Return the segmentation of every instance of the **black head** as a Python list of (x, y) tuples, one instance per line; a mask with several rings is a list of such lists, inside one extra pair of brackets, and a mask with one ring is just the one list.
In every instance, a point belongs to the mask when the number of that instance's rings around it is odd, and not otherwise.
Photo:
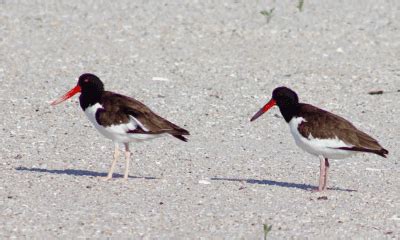
[(286, 87), (278, 87), (273, 90), (272, 97), (276, 102), (276, 105), (280, 108), (284, 108), (288, 107), (295, 106), (299, 103), (299, 100), (297, 94), (292, 90)]
[(264, 113), (266, 112), (276, 104), (279, 108), (285, 120), (288, 122), (292, 119), (293, 116), (297, 114), (299, 104), (299, 100), (297, 94), (292, 90), (286, 87), (278, 87), (273, 90), (272, 97), (268, 103), (262, 108), (252, 117), (251, 121), (253, 121), (259, 117)]
[(52, 102), (52, 106), (58, 104), (70, 98), (76, 94), (80, 92), (81, 94), (79, 98), (81, 107), (85, 110), (87, 107), (92, 105), (99, 101), (104, 91), (104, 85), (98, 77), (93, 74), (85, 73), (80, 76), (77, 85), (61, 97), (58, 99)]
[(82, 94), (92, 94), (99, 93), (103, 91), (104, 91), (104, 86), (102, 82), (96, 75), (89, 73), (85, 73), (80, 76), (77, 84), (81, 89)]

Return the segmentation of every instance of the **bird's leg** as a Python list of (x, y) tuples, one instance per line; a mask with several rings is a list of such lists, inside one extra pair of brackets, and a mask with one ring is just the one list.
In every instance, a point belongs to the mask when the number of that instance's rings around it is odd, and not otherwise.
[(119, 156), (119, 150), (118, 143), (115, 143), (114, 155), (114, 159), (113, 160), (108, 174), (106, 178), (104, 179), (107, 180), (111, 179), (114, 171), (115, 166)]
[(325, 171), (326, 170), (325, 159), (324, 157), (320, 156), (320, 172), (319, 183), (319, 187), (313, 191), (320, 192), (324, 190), (324, 183), (326, 182), (325, 177), (326, 176)]
[(130, 160), (131, 153), (129, 149), (129, 143), (124, 143), (125, 147), (125, 154), (126, 166), (124, 174), (124, 179), (128, 179), (129, 172), (129, 168)]
[(324, 181), (323, 190), (326, 190), (327, 188), (327, 183), (328, 171), (330, 166), (329, 162), (327, 158), (323, 159), (326, 161), (324, 162), (325, 168), (325, 172)]

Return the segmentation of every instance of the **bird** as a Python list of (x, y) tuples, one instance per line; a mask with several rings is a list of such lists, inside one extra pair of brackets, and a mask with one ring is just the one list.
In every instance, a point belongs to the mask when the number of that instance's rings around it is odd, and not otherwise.
[(299, 102), (297, 93), (286, 87), (278, 87), (273, 90), (271, 100), (266, 104), (252, 117), (250, 121), (254, 121), (274, 106), (277, 105), (283, 117), (288, 124), (296, 145), (307, 152), (320, 158), (320, 168), (319, 187), (313, 190), (319, 192), (327, 190), (327, 182), (328, 170), (330, 166), (329, 159), (341, 159), (349, 157), (357, 153), (372, 153), (386, 158), (389, 151), (384, 148), (373, 138), (369, 135), (358, 129), (349, 121), (337, 115), (309, 104)]
[(103, 82), (95, 75), (91, 73), (85, 73), (80, 76), (76, 86), (62, 96), (51, 103), (53, 106), (65, 101), (80, 92), (79, 100), (80, 106), (89, 120), (100, 133), (105, 137), (114, 141), (114, 151), (113, 160), (109, 171), (104, 180), (108, 180), (112, 178), (115, 166), (120, 154), (119, 149), (120, 144), (125, 145), (125, 155), (126, 165), (123, 178), (128, 180), (129, 170), (129, 165), (131, 154), (129, 147), (129, 142), (139, 142), (156, 138), (165, 135), (170, 135), (184, 142), (188, 140), (185, 136), (190, 135), (188, 131), (161, 117), (155, 113), (148, 107), (139, 101), (133, 98), (109, 91), (105, 91)]

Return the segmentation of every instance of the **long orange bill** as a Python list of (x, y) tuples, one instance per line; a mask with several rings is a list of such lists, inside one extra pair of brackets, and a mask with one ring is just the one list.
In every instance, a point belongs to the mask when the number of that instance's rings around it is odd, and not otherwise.
[(73, 96), (77, 93), (81, 91), (81, 89), (79, 85), (76, 86), (61, 97), (58, 99), (52, 102), (51, 105), (53, 105), (53, 106), (62, 102), (68, 99)]
[(271, 108), (276, 105), (276, 101), (273, 99), (272, 99), (262, 108), (252, 117), (250, 121), (254, 121), (255, 120), (270, 109)]

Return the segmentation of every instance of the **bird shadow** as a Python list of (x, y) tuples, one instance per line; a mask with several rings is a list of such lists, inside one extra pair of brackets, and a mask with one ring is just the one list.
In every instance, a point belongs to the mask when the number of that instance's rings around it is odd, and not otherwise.
[[(251, 184), (258, 184), (265, 185), (282, 187), (289, 188), (295, 188), (307, 191), (311, 191), (317, 188), (317, 186), (312, 186), (314, 185), (295, 183), (287, 182), (283, 182), (271, 180), (267, 180), (249, 179), (229, 178), (223, 178), (215, 177), (210, 179), (210, 180), (219, 181), (228, 181), (241, 182), (245, 182)], [(328, 188), (328, 190), (338, 191), (351, 192), (356, 192), (357, 190), (350, 189), (346, 189), (335, 187), (331, 188)]]
[[(60, 170), (54, 169), (50, 170), (50, 169), (39, 168), (35, 168), (17, 167), (18, 168), (14, 168), (18, 171), (25, 171), (42, 173), (59, 174), (69, 175), (78, 176), (102, 177), (106, 177), (107, 173), (98, 172), (86, 170), (74, 169), (64, 169)], [(157, 179), (159, 178), (153, 177), (147, 177), (133, 176), (129, 176), (129, 178), (136, 179), (143, 179), (152, 180)], [(114, 172), (113, 177), (116, 178), (121, 178), (124, 176), (121, 174), (115, 174)]]

